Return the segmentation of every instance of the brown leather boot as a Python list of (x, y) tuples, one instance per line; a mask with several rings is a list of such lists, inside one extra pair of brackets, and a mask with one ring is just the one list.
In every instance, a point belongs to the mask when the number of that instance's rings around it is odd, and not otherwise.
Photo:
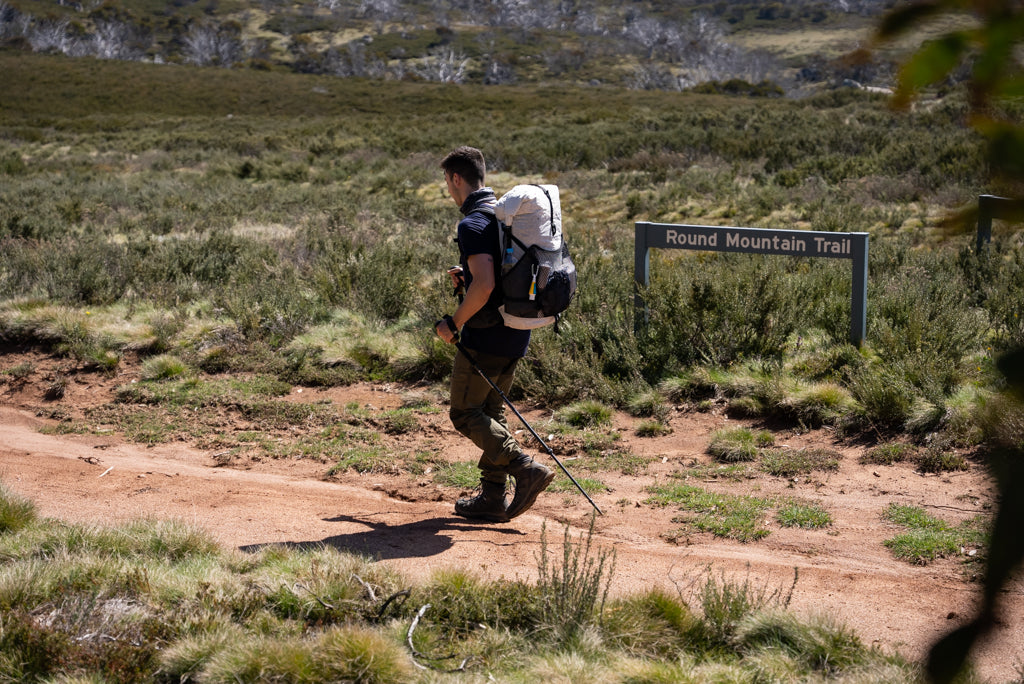
[(531, 507), (539, 494), (547, 488), (555, 477), (555, 471), (535, 461), (524, 453), (510, 464), (509, 472), (514, 478), (516, 483), (514, 496), (507, 509), (507, 514), (509, 519), (515, 518)]
[(458, 499), (455, 505), (455, 514), (467, 518), (501, 523), (510, 521), (506, 510), (504, 486), (494, 483), (481, 481), (480, 493), (473, 497)]

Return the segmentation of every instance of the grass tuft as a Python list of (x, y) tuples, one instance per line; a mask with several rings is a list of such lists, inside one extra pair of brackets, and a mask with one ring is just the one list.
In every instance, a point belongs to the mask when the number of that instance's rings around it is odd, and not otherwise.
[(805, 449), (766, 449), (761, 454), (760, 460), (761, 468), (769, 474), (780, 477), (789, 477), (806, 474), (816, 471), (837, 471), (842, 457), (839, 452), (825, 448), (807, 448)]
[(893, 442), (879, 445), (870, 449), (860, 457), (859, 462), (863, 464), (890, 465), (907, 460), (914, 457), (919, 451), (918, 447), (910, 444), (899, 442)]
[(967, 471), (970, 467), (965, 457), (958, 453), (935, 448), (928, 448), (916, 458), (917, 469), (924, 473), (930, 473), (939, 474), (944, 472)]
[(755, 432), (747, 428), (741, 428), (720, 429), (712, 434), (707, 451), (712, 456), (719, 461), (726, 462), (752, 461), (756, 459), (760, 448), (767, 447), (774, 443), (774, 439), (770, 432), (765, 431)]
[(0, 534), (18, 532), (36, 521), (37, 515), (35, 504), (31, 501), (18, 495), (0, 483)]
[(637, 424), (634, 432), (640, 437), (658, 437), (673, 433), (671, 428), (663, 422), (658, 420), (644, 420)]
[(610, 424), (612, 416), (612, 408), (591, 399), (571, 404), (559, 410), (555, 415), (556, 419), (576, 428), (597, 427)]
[(173, 355), (162, 354), (145, 360), (142, 366), (141, 379), (147, 381), (159, 381), (179, 379), (189, 374), (189, 366), (179, 358)]
[(882, 515), (882, 519), (907, 529), (907, 531), (885, 541), (884, 545), (891, 551), (896, 558), (920, 565), (925, 565), (939, 558), (953, 557), (964, 554), (970, 549), (976, 551), (984, 547), (987, 541), (987, 530), (981, 518), (968, 519), (957, 525), (953, 525), (943, 520), (930, 515), (918, 507), (901, 505), (893, 503), (888, 506)]
[[(753, 497), (714, 493), (695, 486), (674, 484), (650, 486), (647, 491), (652, 494), (646, 503), (661, 506), (674, 505), (685, 511), (685, 515), (673, 519), (673, 522), (684, 523), (686, 527), (743, 542), (755, 541), (768, 535), (769, 531), (763, 525), (765, 512), (770, 506), (769, 500)], [(669, 540), (678, 537), (680, 533), (666, 533)]]
[(807, 529), (819, 529), (830, 526), (832, 522), (831, 515), (820, 505), (808, 502), (792, 501), (781, 506), (776, 513), (776, 520), (784, 527), (795, 527)]

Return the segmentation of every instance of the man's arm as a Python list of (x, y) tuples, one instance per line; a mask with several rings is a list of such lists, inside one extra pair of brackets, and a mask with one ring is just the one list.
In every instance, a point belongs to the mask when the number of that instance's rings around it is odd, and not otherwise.
[(476, 254), (468, 257), (468, 265), (472, 281), (462, 302), (452, 316), (459, 329), (486, 304), (495, 286), (493, 258), (490, 254)]
[[(495, 286), (494, 267), (493, 257), (488, 253), (469, 255), (467, 261), (472, 281), (466, 292), (463, 300), (456, 310), (452, 317), (457, 329), (461, 329), (466, 322), (486, 304)], [(447, 342), (452, 343), (455, 335), (448, 329), (447, 325), (438, 325), (437, 330), (438, 334)]]

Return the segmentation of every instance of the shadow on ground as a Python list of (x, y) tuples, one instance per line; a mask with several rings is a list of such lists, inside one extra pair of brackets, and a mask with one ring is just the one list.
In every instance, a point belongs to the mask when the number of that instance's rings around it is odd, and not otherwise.
[(318, 541), (290, 541), (248, 545), (239, 547), (243, 552), (255, 552), (267, 547), (281, 547), (304, 550), (310, 550), (330, 546), (342, 551), (359, 554), (378, 560), (425, 558), (441, 554), (454, 546), (455, 542), (449, 532), (470, 533), (475, 530), (481, 530), (519, 537), (525, 534), (516, 529), (494, 523), (475, 523), (454, 517), (433, 518), (395, 525), (377, 521), (374, 513), (363, 516), (341, 515), (323, 520), (327, 523), (361, 524), (368, 528), (360, 531), (330, 536)]

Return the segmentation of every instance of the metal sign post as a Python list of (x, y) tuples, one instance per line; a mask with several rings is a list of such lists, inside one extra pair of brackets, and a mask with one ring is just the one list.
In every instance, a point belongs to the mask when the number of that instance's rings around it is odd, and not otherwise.
[(866, 336), (866, 313), (869, 233), (842, 233), (834, 232), (723, 227), (637, 222), (635, 226), (635, 311), (637, 328), (646, 320), (646, 306), (642, 298), (642, 290), (649, 285), (650, 249), (659, 248), (767, 254), (792, 256), (849, 259), (852, 263), (852, 282), (850, 342), (859, 347)]
[(1024, 218), (1024, 201), (985, 194), (978, 197), (978, 213), (976, 247), (976, 254), (980, 254), (987, 243), (991, 242), (992, 223), (993, 219), (1007, 220), (1021, 222)]

